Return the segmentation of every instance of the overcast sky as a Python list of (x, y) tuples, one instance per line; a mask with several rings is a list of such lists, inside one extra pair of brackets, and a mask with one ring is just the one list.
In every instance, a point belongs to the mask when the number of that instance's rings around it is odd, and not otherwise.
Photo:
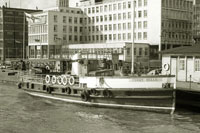
[[(54, 7), (56, 3), (56, 0), (10, 0), (10, 6), (14, 8), (20, 8), (20, 2), (21, 4), (21, 8), (25, 8), (34, 9), (36, 8), (36, 6), (40, 9), (46, 9), (44, 8)], [(9, 0), (0, 0), (0, 3), (1, 7), (4, 2), (2, 1), (8, 2), (9, 4)]]

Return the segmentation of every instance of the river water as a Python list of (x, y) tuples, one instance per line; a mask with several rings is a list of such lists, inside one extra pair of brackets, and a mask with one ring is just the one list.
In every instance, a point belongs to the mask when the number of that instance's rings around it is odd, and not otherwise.
[(69, 104), (64, 102), (58, 101), (35, 97), (29, 95), (25, 93), (21, 90), (16, 89), (17, 87), (10, 85), (0, 85), (0, 133), (200, 133), (200, 113), (183, 110), (178, 110), (172, 115), (141, 111), (123, 110), (111, 109), (88, 107), (73, 104)]

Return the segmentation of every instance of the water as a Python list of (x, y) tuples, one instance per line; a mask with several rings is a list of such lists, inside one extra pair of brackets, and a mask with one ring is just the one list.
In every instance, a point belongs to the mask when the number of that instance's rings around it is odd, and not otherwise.
[(196, 113), (182, 110), (176, 111), (174, 115), (154, 113), (152, 112), (139, 111), (123, 110), (111, 109), (99, 108), (87, 107), (73, 104), (69, 104), (65, 102), (58, 101), (35, 97), (29, 95), (18, 89), (14, 86), (8, 85), (0, 85), (0, 133), (200, 133), (200, 113)]

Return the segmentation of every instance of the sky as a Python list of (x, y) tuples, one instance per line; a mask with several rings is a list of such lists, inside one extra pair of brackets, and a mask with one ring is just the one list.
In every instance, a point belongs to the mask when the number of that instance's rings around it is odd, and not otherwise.
[[(10, 0), (10, 7), (15, 8), (20, 8), (20, 2), (21, 4), (21, 8), (36, 9), (36, 5), (39, 9), (46, 9), (44, 8), (54, 7), (56, 4), (56, 0)], [(8, 3), (9, 3), (9, 0), (0, 0), (0, 5), (2, 6), (4, 3), (4, 1)]]

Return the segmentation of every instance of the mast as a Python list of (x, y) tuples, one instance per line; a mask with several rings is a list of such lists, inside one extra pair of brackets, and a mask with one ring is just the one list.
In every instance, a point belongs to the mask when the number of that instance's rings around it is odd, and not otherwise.
[(133, 33), (132, 38), (133, 36), (131, 49), (132, 53), (131, 51), (132, 54), (131, 63), (131, 74), (134, 74), (134, 32), (135, 34), (134, 30), (135, 32), (134, 28), (135, 29), (134, 25), (135, 19), (135, 8), (136, 4), (135, 6), (135, 1), (133, 1), (133, 13), (132, 14), (133, 22), (132, 26), (133, 24), (132, 28), (133, 26), (132, 31)]
[(23, 46), (22, 50), (23, 54), (23, 61), (24, 59), (24, 53), (25, 41), (25, 24), (26, 16), (24, 11), (24, 15), (23, 28)]

